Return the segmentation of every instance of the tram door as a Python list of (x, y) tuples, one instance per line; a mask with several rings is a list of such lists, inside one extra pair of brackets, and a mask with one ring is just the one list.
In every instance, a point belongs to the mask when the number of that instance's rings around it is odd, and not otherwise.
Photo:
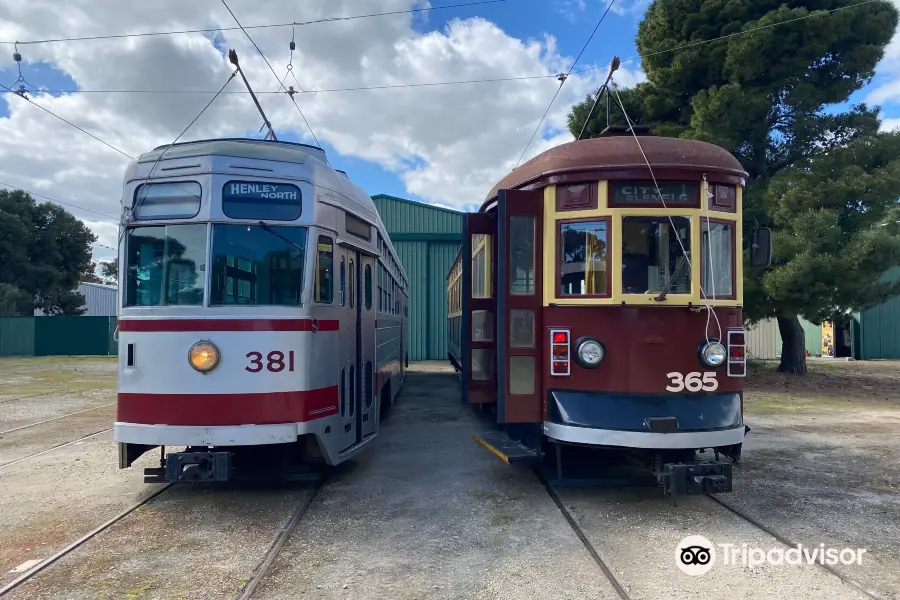
[(544, 420), (543, 381), (542, 375), (544, 334), (542, 325), (543, 299), (542, 255), (544, 251), (554, 252), (553, 240), (546, 247), (543, 242), (543, 191), (529, 191), (509, 190), (498, 194), (498, 265), (497, 281), (498, 315), (497, 337), (499, 352), (498, 364), (498, 421), (506, 423), (536, 423)]
[(362, 435), (360, 402), (361, 398), (360, 389), (361, 335), (358, 291), (359, 287), (358, 277), (359, 253), (346, 247), (341, 247), (338, 274), (340, 290), (339, 301), (342, 312), (341, 317), (341, 330), (339, 354), (342, 362), (339, 386), (340, 404), (339, 410), (342, 422), (344, 441), (344, 449), (361, 441)]
[(497, 308), (495, 289), (496, 253), (496, 220), (494, 214), (471, 213), (464, 215), (463, 234), (463, 313), (460, 333), (463, 351), (462, 361), (463, 365), (462, 400), (467, 403), (484, 405), (495, 403), (497, 398), (496, 361), (496, 337), (495, 332)]
[(369, 255), (357, 254), (359, 267), (357, 274), (359, 292), (357, 306), (360, 336), (359, 340), (360, 356), (358, 364), (360, 375), (360, 401), (358, 406), (360, 418), (359, 422), (363, 438), (376, 432), (378, 423), (376, 395), (375, 377), (376, 359), (376, 312), (373, 308), (373, 279), (377, 274), (375, 257)]

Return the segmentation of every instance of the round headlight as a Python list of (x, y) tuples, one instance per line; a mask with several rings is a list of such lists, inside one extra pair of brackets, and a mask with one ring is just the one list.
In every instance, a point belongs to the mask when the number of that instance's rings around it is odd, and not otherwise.
[(592, 368), (598, 366), (602, 361), (604, 357), (604, 349), (601, 343), (594, 339), (589, 338), (577, 341), (575, 355), (580, 365), (587, 368)]
[(726, 361), (726, 349), (719, 341), (713, 341), (704, 344), (700, 352), (700, 359), (702, 364), (707, 367), (713, 368), (721, 366)]
[(217, 366), (219, 359), (219, 352), (215, 345), (208, 341), (196, 342), (190, 349), (189, 354), (189, 364), (196, 370), (202, 373), (209, 372)]

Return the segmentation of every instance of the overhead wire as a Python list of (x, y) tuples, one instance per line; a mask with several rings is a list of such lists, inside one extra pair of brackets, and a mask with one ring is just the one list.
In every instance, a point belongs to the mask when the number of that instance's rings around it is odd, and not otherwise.
[[(658, 196), (668, 219), (684, 258), (688, 265), (690, 277), (693, 277), (694, 270), (690, 256), (683, 243), (680, 235), (668, 208), (654, 173), (653, 168), (634, 129), (635, 125), (629, 116), (618, 92), (618, 87), (614, 80), (610, 81), (610, 87), (618, 105), (621, 110), (629, 129), (646, 164)], [(708, 341), (709, 318), (710, 314), (715, 318), (718, 330), (718, 341), (722, 341), (722, 328), (718, 317), (712, 307), (702, 283), (701, 277), (700, 292), (706, 302), (707, 316), (707, 326), (705, 334)]]
[(521, 162), (531, 143), (539, 130), (563, 86), (592, 39), (609, 12), (616, 0), (611, 0), (605, 11), (595, 26), (587, 40), (566, 74), (560, 78), (560, 83), (545, 112), (515, 165), (514, 169), (518, 167)]
[(2, 186), (23, 192), (33, 196), (41, 198), (59, 205), (66, 206), (107, 218), (115, 222), (119, 222), (118, 218), (108, 214), (86, 208), (77, 204), (66, 202), (16, 186), (0, 181), (0, 186)]
[[(223, 4), (237, 24), (260, 55), (274, 76), (280, 83), (280, 87), (287, 92), (287, 89), (262, 51), (240, 22), (225, 0), (221, 0)], [(317, 137), (313, 131), (307, 119), (291, 95), (291, 100), (305, 123), (317, 146), (321, 147)]]
[(194, 29), (170, 31), (142, 32), (123, 34), (117, 34), (60, 38), (54, 38), (20, 41), (0, 41), (0, 44), (18, 44), (22, 45), (116, 39), (200, 33), (212, 33), (230, 31), (241, 29), (259, 29), (301, 26), (388, 16), (411, 13), (415, 13), (491, 4), (505, 3), (512, 0), (478, 0), (468, 2), (446, 5), (423, 7), (414, 7), (409, 9), (354, 15), (343, 17), (327, 17), (310, 21), (278, 23), (232, 27)]

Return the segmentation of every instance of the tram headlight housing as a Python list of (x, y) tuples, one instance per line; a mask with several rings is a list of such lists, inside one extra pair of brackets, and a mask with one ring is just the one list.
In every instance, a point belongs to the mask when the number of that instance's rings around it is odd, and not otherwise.
[(189, 364), (197, 371), (201, 373), (207, 373), (213, 370), (218, 364), (220, 357), (219, 349), (210, 341), (204, 340), (196, 343), (189, 349)]
[(579, 365), (585, 368), (595, 368), (601, 364), (605, 357), (605, 348), (601, 342), (591, 337), (583, 337), (576, 341), (574, 351), (575, 358)]
[(699, 353), (699, 358), (702, 365), (708, 368), (717, 368), (725, 364), (727, 357), (727, 351), (724, 345), (720, 342), (715, 340), (701, 342)]

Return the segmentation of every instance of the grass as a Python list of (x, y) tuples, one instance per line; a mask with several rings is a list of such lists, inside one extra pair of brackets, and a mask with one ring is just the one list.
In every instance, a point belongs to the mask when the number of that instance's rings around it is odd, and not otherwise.
[(39, 395), (49, 395), (53, 393), (69, 393), (114, 386), (117, 372), (115, 365), (118, 357), (35, 357), (31, 358), (0, 358), (0, 397), (15, 397)]

